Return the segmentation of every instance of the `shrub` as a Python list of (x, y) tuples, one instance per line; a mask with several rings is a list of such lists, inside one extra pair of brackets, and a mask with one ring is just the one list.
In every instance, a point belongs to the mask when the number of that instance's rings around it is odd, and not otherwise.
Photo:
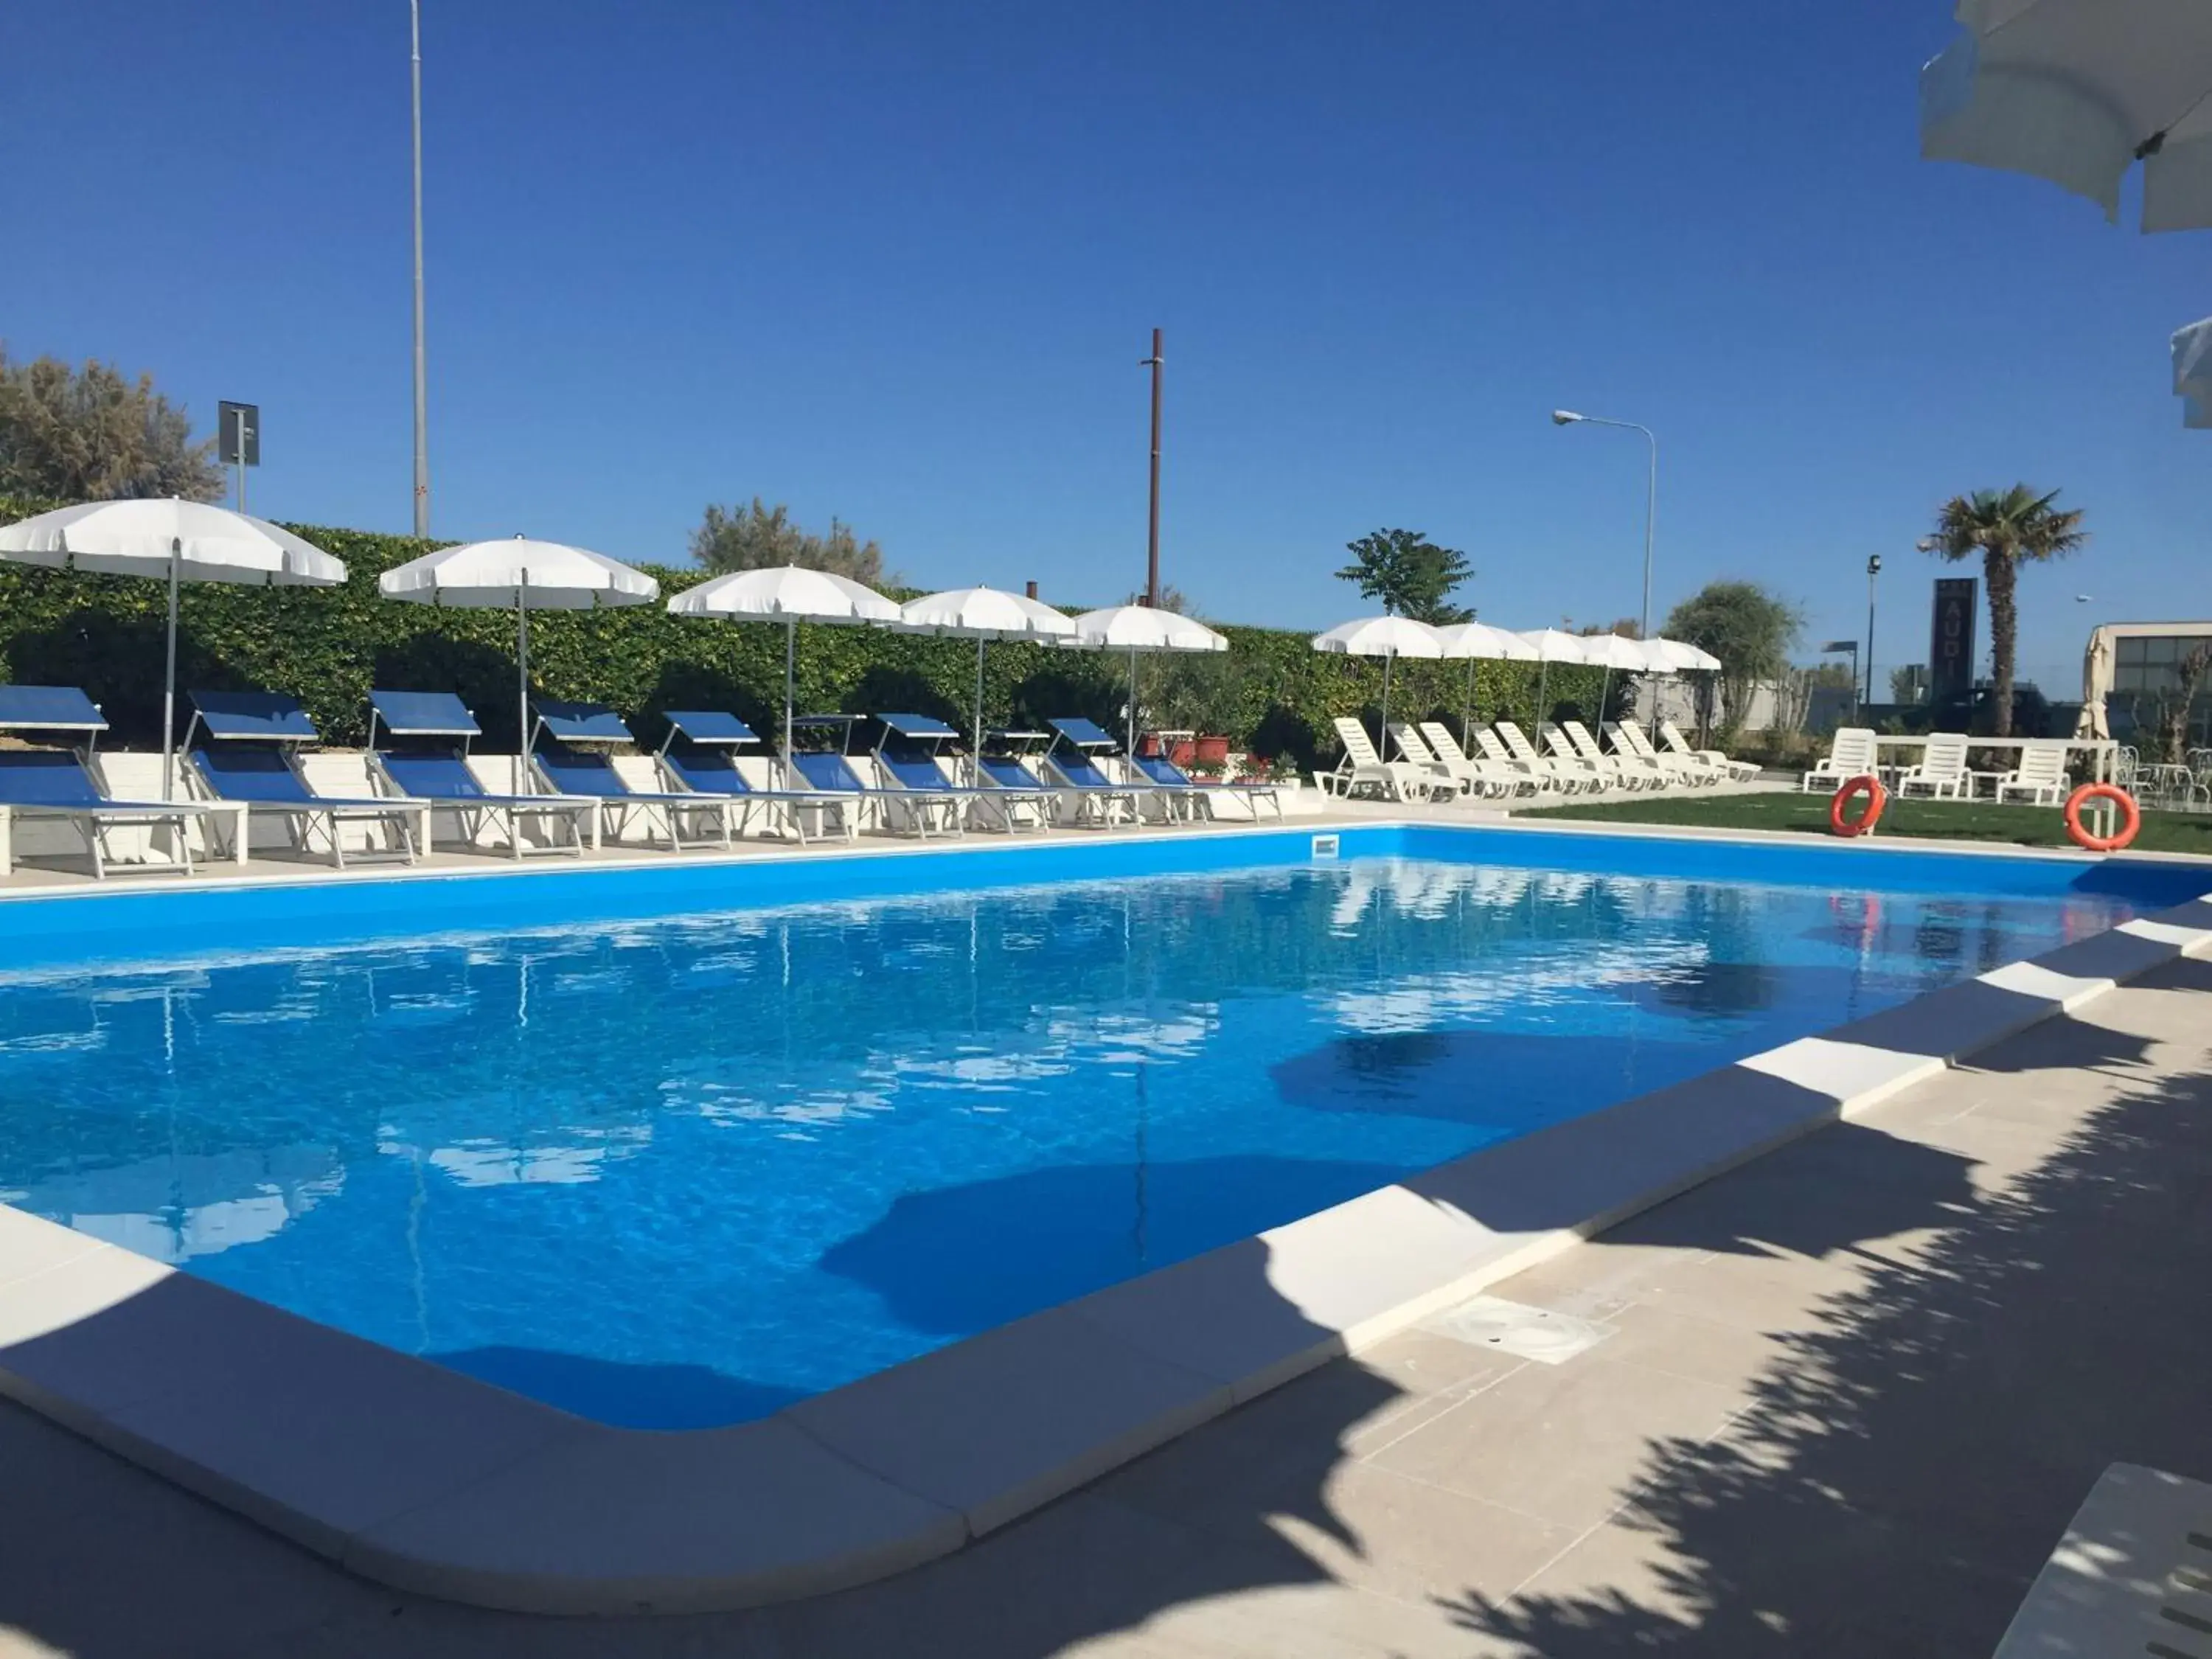
[[(514, 616), (507, 611), (443, 609), (380, 599), (378, 574), (437, 545), (409, 538), (303, 525), (289, 526), (348, 563), (349, 581), (332, 590), (187, 585), (179, 599), (179, 689), (264, 687), (298, 695), (330, 741), (364, 740), (368, 692), (375, 686), (459, 691), (496, 744), (516, 726)], [(727, 707), (768, 732), (781, 720), (785, 638), (775, 625), (673, 617), (655, 604), (617, 611), (533, 612), (531, 621), (532, 683), (547, 696), (607, 702), (625, 713), (643, 743), (659, 742), (662, 710), (689, 706)], [(101, 704), (120, 741), (158, 743), (166, 594), (161, 583), (0, 564), (0, 661), (11, 682), (81, 684)], [(1231, 651), (1208, 659), (1142, 659), (1139, 702), (1157, 713), (1160, 686), (1176, 697), (1175, 722), (1230, 737), (1233, 748), (1296, 759), (1303, 771), (1336, 752), (1334, 717), (1378, 717), (1382, 664), (1315, 653), (1304, 633), (1226, 625)], [(796, 677), (802, 713), (908, 709), (942, 717), (965, 732), (972, 718), (976, 656), (973, 643), (863, 629), (800, 626)], [(1127, 655), (994, 643), (985, 653), (985, 714), (993, 725), (1081, 714), (1119, 733), (1127, 696)], [(1402, 662), (1392, 673), (1393, 718), (1459, 720), (1468, 674), (1465, 662)], [(1533, 720), (1538, 682), (1534, 665), (1478, 662), (1474, 682), (1478, 714)], [(1599, 670), (1553, 666), (1547, 700), (1590, 709), (1599, 691)], [(706, 578), (704, 570), (648, 566), (670, 593)], [(0, 523), (43, 510), (51, 503), (0, 498)]]

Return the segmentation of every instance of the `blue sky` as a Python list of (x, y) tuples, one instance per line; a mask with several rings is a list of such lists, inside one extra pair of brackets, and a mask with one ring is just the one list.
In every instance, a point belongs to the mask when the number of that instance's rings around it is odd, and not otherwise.
[[(1104, 603), (1142, 584), (1149, 328), (1168, 330), (1164, 572), (1215, 617), (1318, 628), (1362, 608), (1333, 572), (1347, 540), (1382, 524), (1416, 527), (1470, 554), (1481, 615), (1514, 627), (1633, 614), (1640, 578), (1644, 457), (1636, 434), (1551, 426), (1554, 404), (1648, 422), (1662, 437), (1656, 611), (1717, 574), (1757, 577), (1808, 606), (1808, 643), (1863, 631), (1866, 556), (1887, 562), (1879, 665), (1924, 657), (1930, 562), (1911, 547), (1944, 495), (2024, 477), (2088, 510), (2091, 550), (2024, 586), (2023, 664), (2064, 680), (2094, 621), (2203, 613), (2209, 434), (2183, 433), (2166, 385), (2165, 336), (2212, 308), (2203, 239), (2137, 237), (2043, 183), (1915, 159), (1915, 73), (1950, 32), (1943, 0), (1867, 0), (1850, 7), (1553, 3), (1061, 5), (424, 0), (434, 531), (456, 538), (526, 531), (635, 559), (677, 560), (704, 503), (764, 495), (816, 526), (842, 516), (920, 586), (1038, 580), (1048, 599)], [(0, 332), (15, 355), (96, 356), (150, 372), (207, 427), (225, 396), (262, 404), (267, 447), (252, 504), (274, 515), (398, 531), (410, 510), (405, 6), (230, 0), (217, 8), (76, 0), (0, 17), (9, 126)]]

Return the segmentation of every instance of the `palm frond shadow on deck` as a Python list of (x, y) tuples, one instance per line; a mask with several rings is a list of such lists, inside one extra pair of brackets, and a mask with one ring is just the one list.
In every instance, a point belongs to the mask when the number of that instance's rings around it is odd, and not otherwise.
[[(1626, 1535), (1590, 1559), (1647, 1564), (1615, 1582), (1576, 1581), (1571, 1571), (1502, 1605), (1470, 1593), (1449, 1605), (1468, 1632), (1552, 1659), (1665, 1650), (1717, 1656), (1977, 1654), (1991, 1651), (2073, 1511), (2108, 1463), (2128, 1460), (2202, 1478), (2212, 1473), (2212, 1419), (2204, 1412), (2203, 1379), (2212, 1369), (2212, 1329), (2201, 1300), (2212, 1261), (2212, 1065), (2161, 1079), (2145, 1073), (2028, 1172), (1987, 1196), (1942, 1200), (1925, 1236), (1866, 1256), (1863, 1284), (1826, 1300), (1811, 1328), (1780, 1336), (1783, 1356), (1757, 1381), (1750, 1407), (1713, 1443), (1653, 1442), (1628, 1507), (1610, 1524)], [(2056, 1019), (2014, 1041), (2002, 1063), (2009, 1076), (2075, 1065), (2125, 1076), (2142, 1057), (2143, 1043), (2087, 1021)], [(1724, 1210), (1695, 1194), (1609, 1236), (1607, 1243), (1746, 1247), (1743, 1229), (1711, 1227)], [(2212, 992), (2212, 964), (2184, 960), (2145, 978), (2143, 988)], [(1775, 1170), (1832, 1161), (1832, 1134), (1774, 1155)], [(1778, 1236), (1771, 1242), (1800, 1251), (1819, 1240)]]

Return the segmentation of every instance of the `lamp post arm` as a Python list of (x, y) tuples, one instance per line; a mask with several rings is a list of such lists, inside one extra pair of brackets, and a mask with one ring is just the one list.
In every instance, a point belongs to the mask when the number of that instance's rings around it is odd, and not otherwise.
[(1640, 630), (1644, 638), (1651, 637), (1651, 599), (1658, 453), (1656, 434), (1644, 424), (1601, 416), (1579, 415), (1575, 417), (1579, 423), (1597, 424), (1638, 432), (1646, 438), (1650, 452), (1647, 493), (1646, 531)]

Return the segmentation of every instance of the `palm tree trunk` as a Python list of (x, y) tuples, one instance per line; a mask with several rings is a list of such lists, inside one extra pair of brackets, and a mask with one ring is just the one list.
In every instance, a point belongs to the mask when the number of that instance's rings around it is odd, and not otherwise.
[(2000, 549), (1985, 549), (1985, 582), (1990, 624), (1995, 706), (1993, 735), (2002, 738), (2012, 734), (2016, 634), (2016, 565), (2012, 556)]

